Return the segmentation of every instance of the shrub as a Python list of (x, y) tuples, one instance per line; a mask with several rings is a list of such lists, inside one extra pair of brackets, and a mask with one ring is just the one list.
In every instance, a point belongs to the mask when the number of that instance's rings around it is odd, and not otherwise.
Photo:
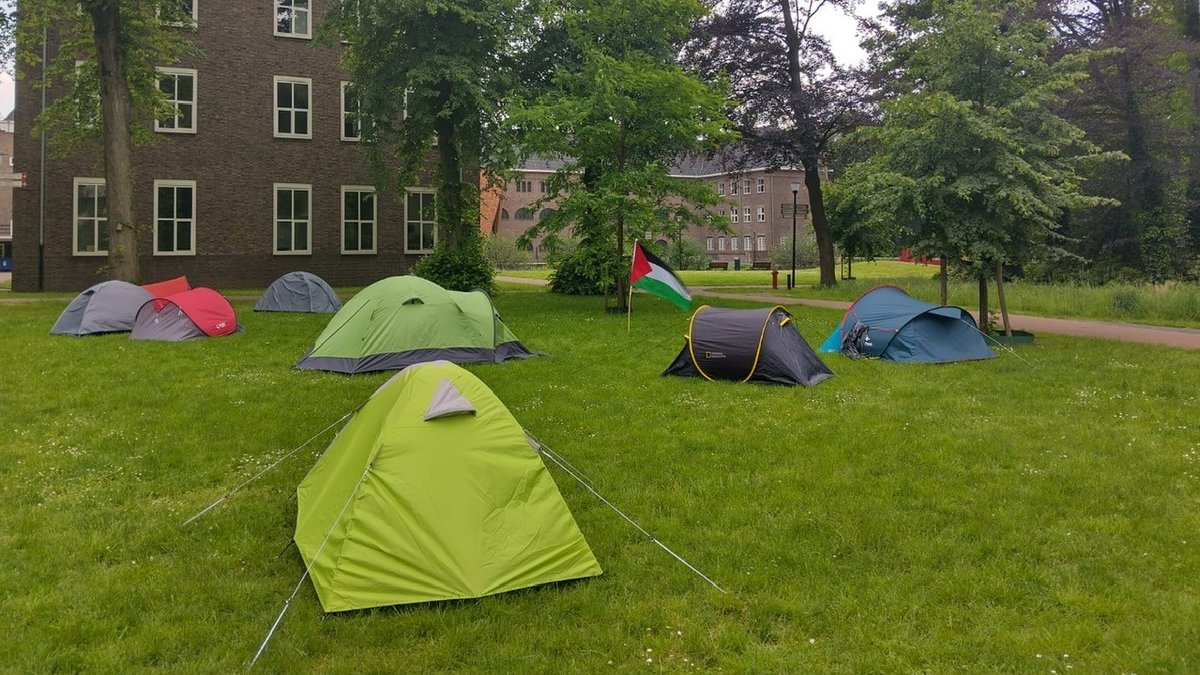
[(1117, 316), (1136, 317), (1141, 314), (1142, 306), (1141, 297), (1136, 289), (1127, 287), (1120, 287), (1114, 289), (1112, 293), (1112, 307)]
[(484, 254), (482, 243), (476, 236), (468, 239), (459, 251), (450, 251), (440, 241), (435, 247), (434, 252), (420, 259), (412, 268), (412, 274), (434, 282), (450, 290), (466, 291), (481, 289), (490, 293), (494, 292), (493, 281), (493, 266)]
[(678, 240), (669, 242), (662, 248), (655, 243), (648, 246), (667, 263), (677, 270), (704, 269), (708, 268), (709, 257), (701, 243), (685, 235)]
[[(798, 269), (815, 267), (819, 265), (819, 257), (815, 237), (811, 231), (807, 229), (799, 234), (796, 250), (796, 265)], [(791, 269), (792, 259), (791, 236), (781, 237), (780, 243), (771, 253), (771, 260), (780, 270)]]
[(549, 279), (551, 291), (571, 295), (599, 295), (615, 291), (615, 276), (617, 272), (617, 261), (613, 252), (584, 245), (580, 245), (568, 256), (559, 261), (554, 268)]
[(483, 245), (485, 255), (495, 269), (504, 270), (519, 269), (523, 266), (533, 261), (533, 255), (525, 248), (519, 246), (515, 237), (494, 234), (485, 238)]

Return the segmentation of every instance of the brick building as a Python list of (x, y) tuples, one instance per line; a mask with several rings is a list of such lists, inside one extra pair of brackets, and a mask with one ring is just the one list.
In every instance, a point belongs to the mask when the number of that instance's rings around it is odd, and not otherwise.
[[(712, 209), (712, 217), (728, 223), (730, 231), (724, 232), (714, 228), (693, 227), (689, 235), (703, 246), (712, 261), (731, 261), (738, 257), (748, 266), (755, 261), (768, 261), (772, 252), (784, 237), (791, 237), (792, 183), (798, 184), (797, 202), (799, 214), (796, 230), (802, 239), (808, 227), (805, 214), (808, 203), (803, 170), (783, 169), (769, 172), (764, 168), (729, 169), (730, 160), (719, 158), (694, 159), (679, 163), (670, 170), (672, 176), (709, 183), (723, 202)], [(516, 177), (504, 186), (499, 210), (493, 222), (491, 231), (510, 237), (520, 236), (554, 208), (552, 202), (539, 207), (533, 205), (545, 196), (548, 177), (563, 166), (560, 162), (534, 158), (519, 169)], [(541, 260), (540, 237), (534, 247), (535, 260)]]
[[(264, 286), (285, 272), (307, 269), (336, 285), (363, 285), (385, 276), (406, 273), (418, 255), (433, 248), (433, 191), (416, 185), (403, 198), (375, 193), (357, 136), (357, 120), (336, 49), (315, 43), (312, 37), (329, 0), (206, 0), (195, 3), (195, 27), (184, 27), (202, 53), (201, 59), (160, 68), (162, 87), (174, 100), (176, 116), (153, 122), (158, 142), (134, 149), (136, 217), (148, 226), (139, 235), (139, 260), (143, 280), (156, 280), (184, 274), (195, 284), (219, 288)], [(16, 190), (14, 221), (14, 290), (79, 290), (102, 279), (107, 240), (105, 189), (98, 152), (82, 152), (60, 160), (41, 153), (38, 139), (23, 133), (15, 144), (15, 170), (27, 174), (28, 187)], [(32, 129), (41, 97), (26, 77), (17, 79), (16, 128)], [(44, 261), (39, 282), (39, 230), (44, 232)], [(45, 176), (44, 202), (39, 195), (42, 172)]]
[[(0, 185), (0, 271), (11, 271), (12, 258), (13, 212), (13, 199), (14, 191), (11, 186)], [(0, 123), (0, 173), (7, 174), (13, 172), (14, 162), (13, 157), (14, 129), (13, 114), (11, 111)]]

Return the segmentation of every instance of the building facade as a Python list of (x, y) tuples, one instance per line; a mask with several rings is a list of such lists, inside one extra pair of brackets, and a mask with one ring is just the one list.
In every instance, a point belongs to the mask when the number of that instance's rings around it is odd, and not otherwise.
[[(13, 200), (14, 190), (12, 186), (5, 184), (0, 186), (0, 272), (11, 272), (12, 260), (13, 212)], [(13, 173), (15, 164), (13, 156), (14, 142), (14, 124), (12, 111), (0, 123), (0, 172), (7, 174)]]
[[(194, 284), (219, 288), (262, 287), (286, 272), (306, 269), (337, 285), (364, 285), (383, 277), (405, 273), (421, 254), (433, 249), (433, 190), (415, 185), (403, 196), (376, 194), (359, 140), (355, 104), (347, 89), (349, 77), (338, 65), (338, 48), (314, 43), (314, 29), (329, 0), (200, 0), (192, 2), (195, 24), (184, 28), (204, 56), (160, 69), (160, 85), (173, 101), (174, 116), (152, 122), (157, 142), (134, 149), (136, 221), (146, 224), (138, 236), (139, 265), (144, 282), (184, 275)], [(24, 133), (16, 140), (14, 170), (26, 174), (26, 187), (16, 190), (14, 210), (14, 290), (79, 290), (105, 278), (107, 223), (105, 189), (99, 152), (81, 152), (59, 160), (41, 151), (39, 139)], [(30, 85), (35, 76), (17, 79), (16, 128), (31, 129), (40, 108), (40, 94)], [(66, 89), (50, 92), (51, 100)]]
[[(808, 198), (802, 170), (781, 169), (773, 171), (762, 168), (727, 169), (728, 160), (718, 158), (706, 160), (698, 159), (679, 163), (670, 170), (672, 176), (709, 184), (721, 201), (709, 214), (715, 222), (727, 223), (728, 230), (712, 227), (692, 227), (689, 236), (702, 246), (712, 262), (731, 262), (736, 258), (749, 267), (755, 262), (767, 262), (776, 248), (792, 234), (792, 185), (797, 184), (797, 241), (802, 241), (808, 229), (807, 218)], [(550, 175), (562, 167), (561, 163), (533, 158), (516, 172), (516, 177), (503, 186), (499, 209), (493, 222), (492, 231), (508, 237), (519, 237), (553, 210), (553, 201), (537, 206), (546, 195), (546, 183)], [(542, 260), (541, 236), (533, 241), (535, 261)]]

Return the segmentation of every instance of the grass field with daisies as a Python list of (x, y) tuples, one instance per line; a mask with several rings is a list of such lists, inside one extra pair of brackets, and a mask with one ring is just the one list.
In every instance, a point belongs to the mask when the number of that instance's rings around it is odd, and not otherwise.
[[(623, 317), (604, 315), (599, 298), (569, 298), (507, 284), (495, 302), (515, 334), (548, 357), (470, 369), (492, 388), (524, 426), (589, 477), (595, 488), (726, 590), (719, 592), (659, 549), (554, 465), (549, 469), (605, 572), (600, 577), (475, 600), (325, 615), (306, 580), (258, 666), (266, 672), (592, 672), (606, 669), (757, 672), (1195, 672), (1200, 659), (1200, 352), (1042, 335), (1016, 357), (940, 366), (904, 365), (823, 355), (836, 376), (811, 390), (660, 377), (681, 346), (687, 315), (652, 297), (637, 298), (631, 336)], [(347, 376), (291, 369), (329, 317), (252, 314), (249, 301), (235, 303), (246, 332), (231, 337), (184, 343), (132, 342), (125, 336), (66, 338), (46, 334), (67, 298), (0, 305), (0, 340), (7, 352), (0, 420), (0, 619), (5, 671), (229, 672), (245, 668), (304, 571), (294, 547), (295, 487), (332, 436), (332, 430), (190, 526), (184, 520), (359, 405), (389, 374)], [(812, 345), (820, 342), (840, 316), (838, 311), (796, 307), (797, 326)]]

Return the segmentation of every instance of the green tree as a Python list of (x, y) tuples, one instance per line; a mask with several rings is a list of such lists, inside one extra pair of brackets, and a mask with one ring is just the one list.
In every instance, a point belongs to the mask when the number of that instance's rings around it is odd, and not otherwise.
[(848, 171), (842, 182), (858, 214), (882, 230), (900, 223), (911, 230), (917, 250), (969, 263), (981, 281), (981, 313), (986, 324), (987, 280), (1006, 263), (1017, 262), (1056, 244), (1062, 217), (1071, 210), (1112, 203), (1109, 199), (1082, 195), (1080, 166), (1104, 156), (1078, 128), (1055, 114), (1054, 109), (1085, 75), (1083, 56), (1064, 58), (1051, 66), (1047, 57), (1054, 40), (1048, 23), (1030, 18), (1031, 2), (1010, 2), (1000, 11), (991, 3), (973, 0), (935, 0), (933, 14), (917, 27), (904, 69), (910, 92), (884, 104), (882, 124), (859, 132), (881, 151)]
[[(570, 258), (560, 262), (553, 280), (556, 290), (597, 291), (616, 290), (618, 307), (624, 310), (628, 268), (623, 257), (632, 240), (648, 233), (669, 234), (688, 223), (705, 222), (703, 212), (675, 205), (712, 206), (719, 200), (710, 186), (669, 176), (669, 166), (687, 153), (711, 151), (732, 140), (725, 114), (725, 93), (719, 85), (709, 85), (684, 71), (676, 62), (677, 47), (704, 10), (697, 0), (567, 0), (556, 4), (540, 18), (551, 33), (560, 36), (564, 49), (547, 92), (514, 111), (513, 122), (520, 129), (526, 153), (564, 159), (564, 166), (549, 179), (547, 199), (558, 199), (555, 213), (541, 221), (528, 236), (572, 228), (580, 243)], [(663, 209), (668, 209), (680, 219), (663, 218)]]
[[(108, 215), (107, 272), (115, 279), (138, 282), (137, 236), (145, 227), (136, 217), (133, 198), (134, 186), (133, 145), (153, 140), (150, 120), (174, 113), (160, 89), (156, 67), (171, 64), (196, 51), (186, 36), (191, 18), (180, 0), (40, 0), (20, 4), (16, 29), (16, 41), (21, 78), (46, 73), (34, 85), (47, 89), (61, 83), (69, 85), (69, 93), (54, 100), (38, 118), (34, 132), (47, 131), (57, 155), (88, 148), (100, 147), (106, 186)], [(43, 65), (43, 48), (48, 36), (54, 37), (57, 48)]]
[[(326, 19), (327, 40), (345, 40), (342, 63), (351, 74), (353, 94), (358, 103), (360, 131), (378, 183), (384, 188), (401, 192), (425, 171), (431, 172), (436, 190), (436, 242), (433, 253), (420, 261), (414, 271), (451, 289), (490, 288), (493, 270), (484, 253), (478, 222), (481, 173), (493, 177), (512, 164), (511, 138), (507, 131), (505, 102), (512, 97), (519, 80), (516, 67), (520, 46), (527, 43), (529, 4), (521, 0), (339, 0)], [(410, 242), (410, 248), (425, 248), (428, 242)]]

